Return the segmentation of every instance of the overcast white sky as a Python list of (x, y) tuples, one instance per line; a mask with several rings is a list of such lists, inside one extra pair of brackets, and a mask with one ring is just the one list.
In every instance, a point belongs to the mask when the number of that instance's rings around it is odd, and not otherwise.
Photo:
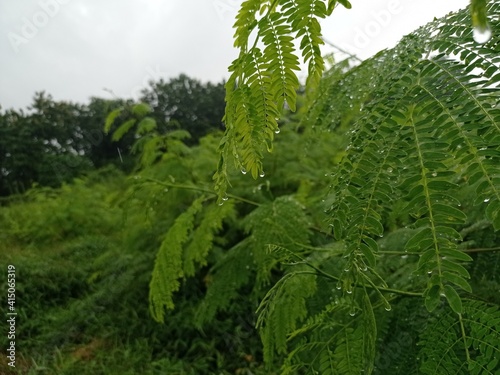
[[(112, 98), (103, 88), (110, 89), (119, 97), (136, 97), (149, 80), (174, 77), (181, 73), (206, 81), (218, 82), (227, 77), (227, 67), (236, 56), (232, 41), (234, 17), (242, 0), (16, 0), (0, 0), (0, 104), (2, 108), (24, 108), (30, 105), (34, 92), (44, 90), (58, 100), (68, 100), (86, 103), (91, 96)], [(431, 20), (467, 6), (469, 0), (351, 0), (354, 9), (348, 10), (338, 7), (330, 18), (322, 22), (324, 38), (363, 58), (367, 58), (381, 49), (393, 46), (404, 35)]]

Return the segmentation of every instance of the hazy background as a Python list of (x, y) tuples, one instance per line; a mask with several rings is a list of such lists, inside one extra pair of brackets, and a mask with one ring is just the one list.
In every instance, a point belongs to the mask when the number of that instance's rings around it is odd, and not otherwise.
[[(227, 77), (227, 67), (236, 56), (232, 41), (233, 32), (232, 25), (241, 0), (185, 0), (181, 1), (139, 0), (37, 0), (7, 1), (0, 1), (0, 105), (4, 108), (24, 108), (29, 104), (35, 91), (45, 90), (57, 100), (87, 101), (90, 96), (111, 98), (110, 90), (119, 97), (136, 97), (150, 79), (169, 78), (183, 73), (200, 80), (218, 82)], [(339, 7), (330, 18), (322, 22), (324, 38), (361, 58), (367, 58), (383, 48), (391, 47), (404, 35), (433, 19), (467, 6), (469, 0), (427, 0), (423, 1), (397, 0), (352, 0), (353, 9), (349, 10)], [(324, 52), (332, 51), (331, 47), (325, 47)]]

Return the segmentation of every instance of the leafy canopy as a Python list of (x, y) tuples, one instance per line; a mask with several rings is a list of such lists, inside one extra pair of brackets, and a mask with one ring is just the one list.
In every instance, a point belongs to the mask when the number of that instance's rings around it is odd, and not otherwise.
[[(214, 177), (218, 198), (192, 176), (178, 183), (148, 178), (159, 186), (198, 192), (167, 230), (156, 259), (150, 286), (150, 311), (156, 320), (163, 321), (183, 280), (205, 266), (225, 221), (241, 230), (233, 219), (237, 211), (244, 228), (211, 269), (206, 281), (207, 293), (197, 316), (198, 326), (215, 319), (218, 313), (226, 311), (244, 287), (251, 289), (249, 300), (259, 299), (257, 323), (262, 339), (267, 364), (280, 363), (285, 375), (299, 372), (329, 374), (398, 373), (399, 366), (409, 373), (499, 373), (499, 314), (495, 279), (488, 287), (470, 274), (478, 270), (473, 252), (468, 249), (467, 235), (486, 227), (500, 230), (500, 197), (499, 24), (500, 2), (473, 1), (470, 8), (434, 21), (403, 38), (394, 49), (385, 50), (356, 66), (349, 59), (335, 65), (325, 74), (319, 47), (322, 43), (318, 20), (332, 13), (336, 1), (249, 1), (244, 1), (235, 24), (235, 45), (241, 52), (230, 68), (232, 74), (226, 86), (226, 131), (218, 147), (221, 157)], [(261, 183), (252, 191), (260, 200), (248, 199), (249, 189), (242, 189), (242, 196), (227, 193), (231, 158), (244, 175), (249, 171), (253, 178), (264, 177), (264, 150), (272, 151), (275, 134), (280, 133), (278, 121), (284, 108), (296, 110), (299, 60), (293, 42), (298, 37), (301, 54), (309, 69), (307, 110), (302, 117), (302, 146), (323, 140), (334, 143), (325, 132), (347, 140), (345, 150), (331, 159), (316, 155), (331, 185), (327, 192), (313, 191), (311, 180), (301, 182), (294, 193), (287, 192), (275, 198), (266, 177), (269, 194), (264, 196)], [(321, 205), (328, 228), (326, 241), (312, 221)], [(494, 35), (482, 44), (474, 40), (471, 24), (483, 33), (489, 27)], [(409, 333), (404, 340), (390, 329), (391, 323)], [(300, 155), (290, 147), (296, 170)], [(385, 343), (401, 349), (386, 350)], [(163, 155), (160, 159), (168, 160), (170, 151)], [(408, 322), (407, 316), (414, 316), (416, 322)], [(495, 252), (493, 265), (500, 262)], [(484, 251), (496, 252), (497, 246)]]
[[(462, 208), (462, 191), (469, 189), (475, 194), (474, 204), (479, 206), (496, 231), (500, 228), (500, 197), (499, 22), (500, 2), (472, 1), (470, 11), (461, 11), (430, 23), (404, 38), (394, 49), (382, 52), (344, 74), (328, 74), (320, 84), (323, 67), (319, 47), (322, 42), (318, 20), (331, 14), (336, 1), (244, 1), (235, 24), (235, 45), (241, 52), (230, 68), (232, 75), (227, 84), (225, 124), (226, 131), (219, 147), (221, 158), (214, 178), (220, 201), (225, 195), (228, 183), (228, 159), (232, 158), (243, 173), (250, 170), (252, 177), (263, 176), (263, 150), (272, 151), (274, 134), (279, 132), (277, 120), (285, 104), (293, 111), (296, 99), (298, 59), (293, 43), (294, 38), (300, 38), (300, 50), (309, 70), (308, 89), (320, 92), (302, 123), (311, 123), (334, 130), (339, 126), (339, 114), (349, 113), (348, 106), (357, 108), (344, 159), (333, 171), (331, 189), (327, 196), (329, 221), (335, 239), (344, 244), (340, 273), (322, 275), (336, 281), (338, 290), (342, 291), (343, 302), (328, 306), (308, 323), (316, 329), (329, 327), (338, 333), (328, 340), (301, 342), (291, 353), (284, 372), (290, 371), (310, 353), (318, 351), (318, 355), (309, 358), (311, 364), (317, 363), (321, 373), (372, 373), (376, 333), (371, 304), (391, 309), (390, 300), (384, 292), (391, 291), (378, 266), (380, 255), (378, 239), (385, 235), (387, 218), (398, 214), (408, 218), (404, 224), (412, 233), (399, 250), (417, 259), (410, 271), (426, 283), (400, 293), (409, 296), (421, 296), (429, 313), (441, 308), (444, 297), (461, 329), (457, 334), (464, 341), (459, 344), (464, 356), (431, 365), (432, 360), (443, 358), (439, 347), (426, 348), (434, 353), (425, 359), (422, 371), (432, 368), (439, 374), (445, 367), (451, 373), (459, 373), (464, 366), (474, 373), (491, 373), (498, 368), (498, 350), (491, 347), (498, 338), (497, 309), (488, 310), (494, 315), (486, 324), (492, 332), (487, 345), (471, 347), (469, 336), (475, 329), (466, 325), (478, 319), (467, 309), (471, 302), (464, 296), (472, 292), (468, 263), (474, 259), (459, 247), (463, 239), (460, 230), (469, 219)], [(259, 324), (269, 361), (271, 351), (286, 352), (285, 338), (304, 336), (308, 326), (295, 330), (296, 322), (305, 318), (304, 307), (297, 310), (314, 291), (314, 279), (295, 283), (290, 281), (302, 276), (299, 271), (286, 274), (269, 292), (261, 304)], [(329, 315), (344, 310), (358, 316), (353, 321), (331, 320)], [(313, 263), (297, 255), (295, 259), (309, 266), (313, 274), (324, 273)], [(291, 307), (291, 318), (284, 319), (280, 305)], [(491, 32), (494, 36), (482, 41), (478, 34)], [(444, 347), (443, 352), (450, 353), (450, 347)]]

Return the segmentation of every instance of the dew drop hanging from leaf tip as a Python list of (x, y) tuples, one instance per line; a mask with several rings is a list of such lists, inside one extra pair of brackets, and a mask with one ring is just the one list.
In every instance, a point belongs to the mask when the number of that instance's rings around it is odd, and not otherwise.
[(489, 41), (492, 35), (492, 33), (491, 29), (488, 24), (487, 26), (483, 27), (479, 26), (474, 27), (473, 32), (473, 38), (477, 43), (482, 44), (483, 44)]

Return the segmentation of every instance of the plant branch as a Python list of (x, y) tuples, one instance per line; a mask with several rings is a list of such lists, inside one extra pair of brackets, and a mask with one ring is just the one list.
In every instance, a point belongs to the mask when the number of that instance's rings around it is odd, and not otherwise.
[[(366, 287), (377, 290), (396, 294), (409, 296), (416, 297), (414, 296), (422, 297), (423, 293), (416, 292), (412, 292), (389, 288), (382, 287), (378, 287), (373, 285), (361, 284), (356, 284), (355, 287)], [(291, 254), (300, 260), (300, 263), (304, 264), (308, 266), (313, 269), (316, 273), (318, 275), (324, 276), (325, 278), (337, 281), (341, 280), (336, 276), (332, 275), (322, 270), (309, 262), (300, 256), (290, 251)]]
[[(169, 183), (148, 177), (143, 180), (158, 184), (165, 187), (182, 189), (189, 190), (197, 191), (213, 195), (216, 197), (218, 195), (215, 191), (200, 187), (191, 185), (179, 184)], [(231, 194), (227, 194), (228, 197), (243, 202), (256, 206), (260, 206), (261, 204), (257, 202), (238, 196)]]
[(358, 61), (359, 62), (363, 62), (363, 60), (358, 57), (354, 54), (353, 54), (342, 48), (334, 44), (323, 37), (322, 38), (322, 39), (325, 43), (343, 53), (347, 55), (351, 58)]
[[(491, 252), (500, 251), (500, 247), (494, 247), (490, 248), (481, 248), (463, 249), (459, 250), (465, 253), (472, 253), (487, 252)], [(378, 251), (377, 254), (388, 255), (419, 255), (421, 254), (415, 252), (395, 251)]]

